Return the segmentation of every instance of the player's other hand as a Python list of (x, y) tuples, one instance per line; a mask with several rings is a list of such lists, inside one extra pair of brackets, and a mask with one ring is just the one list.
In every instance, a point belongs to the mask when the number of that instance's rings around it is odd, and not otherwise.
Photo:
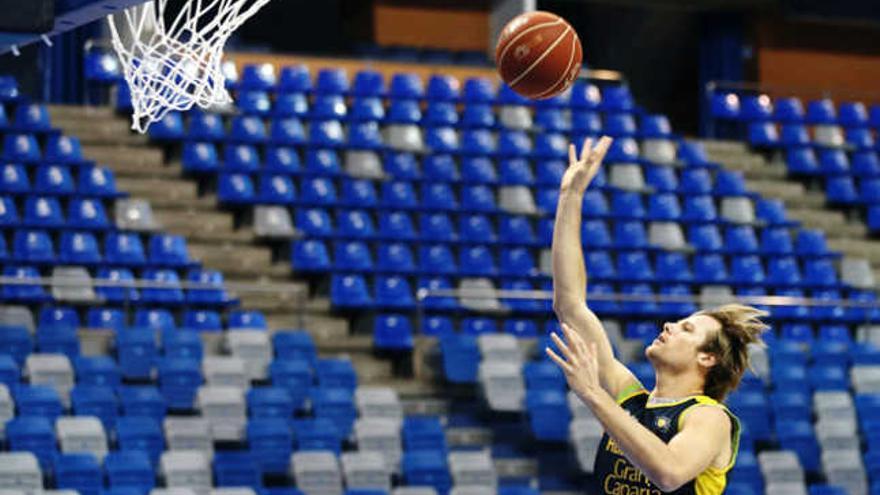
[(562, 179), (560, 188), (562, 192), (568, 192), (583, 193), (587, 188), (597, 173), (608, 150), (613, 140), (609, 137), (603, 136), (594, 147), (592, 138), (585, 138), (579, 158), (574, 143), (569, 145), (569, 165)]

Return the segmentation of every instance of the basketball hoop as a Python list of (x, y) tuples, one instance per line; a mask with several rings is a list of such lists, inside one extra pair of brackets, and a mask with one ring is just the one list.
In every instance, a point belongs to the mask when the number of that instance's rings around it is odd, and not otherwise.
[(169, 0), (151, 0), (108, 17), (113, 45), (122, 66), (125, 79), (130, 88), (133, 107), (132, 129), (144, 134), (152, 123), (160, 120), (170, 111), (185, 111), (197, 105), (203, 108), (231, 103), (231, 98), (226, 90), (222, 62), (224, 47), (231, 34), (271, 0), (184, 0), (182, 6), (177, 7), (180, 1), (175, 2), (176, 14), (168, 6)]

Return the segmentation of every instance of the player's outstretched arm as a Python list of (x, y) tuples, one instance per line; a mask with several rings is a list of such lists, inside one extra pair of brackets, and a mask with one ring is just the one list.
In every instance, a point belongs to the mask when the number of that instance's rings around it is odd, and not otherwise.
[(573, 144), (569, 148), (569, 166), (564, 175), (560, 187), (560, 196), (556, 214), (552, 245), (553, 307), (558, 319), (580, 332), (586, 341), (597, 343), (600, 377), (603, 387), (614, 397), (639, 383), (625, 366), (614, 358), (612, 348), (601, 322), (588, 307), (586, 301), (586, 290), (587, 278), (581, 244), (581, 215), (584, 193), (598, 171), (612, 141), (609, 137), (602, 137), (594, 147), (591, 139), (586, 139), (579, 157)]
[(588, 343), (568, 325), (563, 325), (564, 341), (556, 334), (552, 337), (560, 351), (560, 355), (548, 348), (546, 351), (562, 370), (572, 391), (588, 406), (624, 455), (664, 492), (673, 491), (696, 477), (716, 461), (731, 436), (732, 421), (720, 407), (708, 405), (695, 407), (684, 414), (680, 431), (667, 443), (632, 417), (626, 410), (616, 403), (600, 383), (598, 343)]

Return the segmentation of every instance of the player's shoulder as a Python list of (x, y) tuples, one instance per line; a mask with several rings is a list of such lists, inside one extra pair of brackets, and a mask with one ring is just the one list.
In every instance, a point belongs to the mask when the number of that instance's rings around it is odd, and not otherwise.
[(732, 420), (725, 406), (715, 401), (698, 401), (683, 411), (680, 422), (682, 428), (722, 428), (728, 431), (732, 426)]

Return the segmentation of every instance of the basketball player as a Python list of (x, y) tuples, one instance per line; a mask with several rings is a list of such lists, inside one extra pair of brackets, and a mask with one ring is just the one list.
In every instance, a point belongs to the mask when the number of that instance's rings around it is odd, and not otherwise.
[(572, 144), (569, 150), (570, 164), (562, 180), (552, 248), (554, 292), (554, 310), (562, 325), (565, 340), (554, 334), (552, 338), (559, 350), (559, 354), (547, 347), (546, 352), (564, 372), (571, 389), (590, 409), (606, 430), (596, 458), (594, 471), (599, 493), (610, 495), (657, 495), (664, 493), (699, 495), (718, 495), (724, 491), (727, 474), (735, 462), (740, 431), (738, 420), (721, 402), (738, 384), (748, 365), (747, 344), (761, 342), (759, 334), (768, 327), (759, 319), (767, 313), (746, 306), (730, 305), (695, 313), (679, 321), (667, 322), (645, 352), (656, 373), (656, 385), (650, 393), (623, 364), (615, 359), (609, 340), (599, 319), (586, 305), (586, 276), (580, 237), (582, 199), (585, 191), (596, 174), (612, 140), (604, 136), (593, 149), (591, 140), (586, 140), (579, 159)]

